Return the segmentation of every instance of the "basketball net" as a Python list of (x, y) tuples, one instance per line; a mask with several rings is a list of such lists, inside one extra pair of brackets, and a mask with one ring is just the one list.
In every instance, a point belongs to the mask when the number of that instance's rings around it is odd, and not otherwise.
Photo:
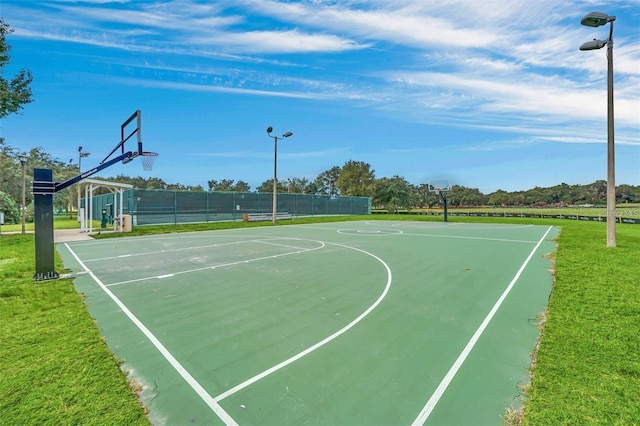
[(140, 154), (142, 164), (145, 171), (151, 171), (158, 155), (158, 153), (152, 152), (142, 152), (141, 156)]

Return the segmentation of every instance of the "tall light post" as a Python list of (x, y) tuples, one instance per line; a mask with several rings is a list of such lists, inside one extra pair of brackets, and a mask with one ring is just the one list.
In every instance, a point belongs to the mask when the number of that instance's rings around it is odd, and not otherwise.
[(21, 220), (21, 233), (25, 235), (25, 229), (26, 207), (26, 201), (25, 182), (26, 176), (25, 172), (27, 160), (28, 160), (28, 156), (24, 153), (18, 156), (21, 164), (22, 174), (22, 198), (21, 213), (22, 211)]
[(608, 130), (607, 147), (607, 210), (606, 214), (607, 228), (607, 247), (616, 247), (616, 201), (615, 176), (614, 124), (613, 67), (613, 23), (617, 18), (600, 12), (591, 12), (584, 17), (581, 21), (582, 25), (593, 27), (598, 27), (610, 23), (610, 28), (608, 40), (599, 40), (595, 39), (585, 43), (580, 46), (580, 50), (584, 51), (600, 49), (606, 45), (607, 49), (608, 68), (607, 75), (607, 86), (608, 90), (607, 101), (607, 126)]
[[(91, 154), (88, 152), (84, 152), (82, 151), (83, 147), (79, 145), (78, 150), (79, 162), (78, 160), (79, 174), (81, 174), (82, 173), (81, 168), (81, 160), (83, 157), (87, 157)], [(77, 212), (78, 216), (78, 220), (80, 220), (79, 214), (80, 216), (81, 200), (81, 196), (80, 185), (78, 182), (77, 191), (77, 196), (78, 200), (77, 201), (78, 205)]]
[(272, 136), (271, 133), (273, 129), (270, 125), (267, 129), (268, 136), (274, 139), (274, 166), (273, 189), (273, 196), (272, 217), (272, 221), (275, 225), (276, 221), (277, 211), (277, 149), (278, 139), (281, 139), (289, 137), (293, 135), (293, 133), (289, 131), (284, 133), (282, 136)]

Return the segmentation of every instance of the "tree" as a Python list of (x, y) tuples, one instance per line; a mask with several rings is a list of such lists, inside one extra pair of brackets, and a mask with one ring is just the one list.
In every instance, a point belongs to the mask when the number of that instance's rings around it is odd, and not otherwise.
[(511, 195), (507, 192), (499, 188), (497, 191), (489, 195), (487, 204), (493, 206), (507, 206), (513, 204)]
[[(68, 212), (70, 217), (74, 206), (77, 206), (77, 190), (74, 185), (56, 193), (54, 197), (54, 206), (57, 210)], [(54, 173), (54, 181), (59, 182), (63, 182), (78, 175), (78, 166), (69, 161), (69, 163), (63, 163), (57, 160), (53, 160), (52, 168)]]
[(146, 189), (163, 189), (163, 190), (167, 188), (167, 185), (163, 179), (157, 178), (153, 177), (155, 178), (151, 178), (147, 179), (146, 184)]
[(21, 165), (17, 150), (7, 145), (4, 141), (0, 140), (0, 191), (5, 193), (14, 200), (18, 200), (21, 199)]
[(375, 180), (375, 194), (373, 200), (374, 205), (379, 206), (383, 206), (389, 213), (395, 213), (400, 209), (411, 209), (414, 203), (414, 191), (411, 185), (403, 178), (397, 175), (390, 178), (383, 178)]
[(208, 184), (209, 191), (232, 191), (232, 189), (234, 181), (233, 179), (224, 179), (220, 181), (216, 180), (210, 180), (207, 182)]
[(2, 76), (5, 67), (10, 61), (10, 57), (9, 53), (11, 48), (6, 41), (6, 36), (14, 31), (0, 17), (0, 119), (1, 119), (13, 113), (20, 113), (24, 104), (32, 103), (32, 94), (30, 86), (33, 78), (29, 70), (23, 68), (9, 81)]
[(314, 194), (317, 190), (315, 182), (311, 182), (306, 178), (287, 178), (284, 184), (287, 188), (286, 192), (292, 193), (309, 194)]
[[(267, 193), (272, 193), (273, 191), (273, 179), (270, 179), (265, 181), (260, 185), (258, 186), (257, 190), (258, 192)], [(277, 191), (278, 193), (282, 193), (287, 192), (287, 189), (286, 182), (279, 180), (277, 182)]]
[(319, 195), (328, 195), (330, 196), (339, 195), (339, 192), (336, 186), (336, 183), (340, 174), (341, 169), (337, 166), (335, 166), (330, 169), (323, 172), (316, 177), (315, 181), (316, 191), (315, 193)]
[(607, 182), (604, 180), (599, 180), (587, 186), (588, 195), (589, 199), (588, 198), (589, 203), (595, 204), (601, 201), (603, 202), (606, 200), (607, 186)]
[(617, 188), (616, 193), (617, 202), (626, 203), (640, 203), (640, 187), (623, 184)]
[(4, 192), (0, 191), (0, 212), (3, 212), (5, 216), (4, 219), (7, 224), (19, 223), (21, 219), (20, 212), (18, 206), (15, 201)]
[(191, 185), (185, 185), (178, 183), (174, 184), (167, 184), (165, 190), (170, 191), (185, 191), (204, 192), (204, 188), (200, 185), (193, 186)]
[[(71, 162), (65, 163), (57, 159), (52, 158), (42, 147), (32, 148), (26, 155), (27, 159), (25, 166), (25, 200), (27, 208), (33, 200), (31, 188), (34, 168), (52, 169), (53, 173), (53, 178), (55, 182), (62, 182), (76, 175), (77, 175), (77, 165), (73, 165)], [(21, 204), (22, 182), (21, 164), (17, 149), (10, 147), (0, 140), (0, 189), (8, 194), (16, 203)], [(67, 210), (72, 203), (76, 200), (75, 193), (68, 189), (55, 194), (54, 201), (54, 207), (58, 209)]]
[(338, 178), (336, 184), (342, 196), (366, 196), (373, 197), (375, 188), (374, 186), (375, 172), (368, 163), (358, 161), (349, 160), (344, 165), (341, 170)]
[(239, 179), (235, 185), (235, 187), (234, 191), (239, 192), (250, 192), (250, 185), (247, 183)]
[(453, 184), (448, 194), (448, 204), (452, 207), (457, 207), (480, 206), (485, 205), (487, 201), (487, 197), (476, 188), (470, 188)]
[(220, 181), (214, 180), (209, 180), (208, 185), (209, 191), (225, 191), (246, 192), (250, 192), (250, 186), (245, 182), (241, 180), (234, 184), (234, 179), (224, 179)]
[[(96, 179), (112, 182), (116, 182), (125, 184), (129, 184), (133, 186), (133, 188), (140, 189), (161, 189), (165, 190), (168, 186), (166, 182), (159, 178), (154, 177), (150, 178), (144, 178), (140, 176), (134, 177), (133, 178), (125, 175), (118, 175), (115, 177), (96, 177)], [(104, 189), (105, 192), (98, 192), (101, 190), (99, 188), (97, 193), (105, 193), (109, 190)], [(176, 184), (184, 189), (188, 188), (180, 184)], [(197, 187), (202, 188), (201, 185)]]

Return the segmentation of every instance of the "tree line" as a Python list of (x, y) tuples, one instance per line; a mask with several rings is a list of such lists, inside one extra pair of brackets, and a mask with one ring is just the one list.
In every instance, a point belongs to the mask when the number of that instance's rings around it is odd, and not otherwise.
[[(349, 160), (342, 166), (335, 166), (317, 175), (315, 179), (301, 178), (287, 178), (277, 182), (277, 193), (294, 193), (333, 196), (366, 196), (372, 198), (372, 206), (377, 209), (385, 209), (391, 212), (407, 209), (439, 207), (442, 203), (441, 197), (433, 192), (434, 188), (427, 183), (415, 185), (400, 176), (377, 178), (370, 164), (360, 161)], [(564, 183), (550, 187), (536, 187), (526, 190), (509, 192), (501, 189), (486, 195), (477, 189), (454, 184), (447, 194), (448, 205), (453, 208), (460, 207), (501, 206), (524, 207), (582, 205), (604, 205), (606, 201), (606, 180), (600, 180), (584, 185), (571, 185)], [(18, 223), (20, 219), (20, 210), (22, 191), (22, 170), (21, 155), (25, 165), (25, 192), (27, 215), (31, 219), (33, 198), (31, 191), (33, 168), (48, 168), (53, 170), (54, 180), (60, 182), (80, 174), (79, 166), (72, 159), (66, 162), (53, 158), (40, 147), (34, 148), (26, 153), (21, 153), (0, 138), (0, 211), (5, 212), (5, 223)], [(102, 180), (130, 184), (135, 188), (182, 191), (221, 191), (252, 192), (250, 185), (241, 180), (236, 181), (232, 179), (208, 180), (206, 188), (200, 185), (191, 186), (178, 183), (168, 183), (157, 177), (144, 178), (119, 175), (115, 177), (95, 177)], [(54, 206), (57, 210), (71, 213), (77, 205), (77, 192), (74, 186), (55, 194)], [(623, 184), (616, 187), (616, 203), (640, 203), (640, 186)], [(266, 193), (273, 193), (273, 179), (267, 179), (254, 190)]]

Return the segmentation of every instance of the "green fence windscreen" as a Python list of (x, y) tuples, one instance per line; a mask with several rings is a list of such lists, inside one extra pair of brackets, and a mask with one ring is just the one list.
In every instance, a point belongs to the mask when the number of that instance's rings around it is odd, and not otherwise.
[[(132, 189), (124, 191), (123, 213), (133, 215), (133, 225), (193, 223), (219, 221), (241, 221), (245, 213), (272, 213), (272, 194), (254, 192), (205, 192)], [(335, 215), (356, 215), (371, 214), (371, 197), (333, 197), (322, 195), (279, 193), (277, 199), (277, 212), (294, 216)], [(94, 197), (93, 218), (99, 221), (102, 207), (113, 202), (113, 194), (107, 194)]]

